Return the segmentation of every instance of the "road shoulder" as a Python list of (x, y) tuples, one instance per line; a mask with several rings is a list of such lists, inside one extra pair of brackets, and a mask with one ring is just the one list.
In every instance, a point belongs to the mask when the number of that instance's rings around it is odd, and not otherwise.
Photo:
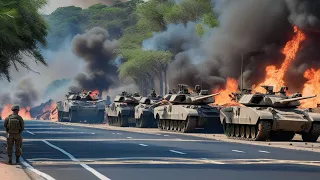
[(120, 127), (110, 126), (107, 124), (87, 124), (77, 123), (59, 122), (52, 120), (50, 121), (52, 122), (67, 125), (84, 127), (97, 128), (99, 129), (114, 130), (133, 132), (139, 133), (152, 134), (162, 133), (171, 134), (180, 134), (182, 135), (198, 137), (208, 139), (216, 140), (226, 142), (239, 143), (243, 144), (263, 146), (277, 148), (289, 149), (294, 150), (307, 151), (316, 152), (320, 153), (320, 137), (316, 143), (306, 143), (301, 141), (301, 136), (296, 135), (293, 140), (294, 141), (280, 142), (271, 142), (251, 141), (235, 140), (227, 138), (224, 134), (215, 134), (193, 133), (182, 133), (167, 131), (162, 131), (156, 128), (146, 128), (124, 127)]
[[(8, 157), (6, 153), (6, 143), (3, 137), (1, 137), (0, 140), (0, 174), (1, 180), (31, 180), (31, 179), (24, 170), (24, 169), (25, 168), (20, 165), (9, 165), (7, 164), (8, 160)], [(14, 161), (15, 163), (15, 160)]]

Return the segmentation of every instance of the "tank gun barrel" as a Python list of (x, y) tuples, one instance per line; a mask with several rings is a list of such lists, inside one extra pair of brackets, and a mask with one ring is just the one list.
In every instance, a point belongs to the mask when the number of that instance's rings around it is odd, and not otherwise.
[(207, 96), (197, 97), (192, 99), (193, 102), (208, 98), (216, 96), (220, 94), (221, 93), (214, 93), (216, 94), (205, 95)]
[(278, 102), (282, 104), (288, 103), (294, 101), (306, 99), (308, 99), (313, 98), (318, 96), (316, 95), (312, 96), (310, 96), (300, 97), (292, 98), (281, 100)]

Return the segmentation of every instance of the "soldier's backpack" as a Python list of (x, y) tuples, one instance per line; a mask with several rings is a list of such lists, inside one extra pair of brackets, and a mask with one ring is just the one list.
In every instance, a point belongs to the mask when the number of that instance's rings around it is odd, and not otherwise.
[(21, 125), (19, 119), (18, 120), (18, 116), (14, 115), (11, 115), (10, 114), (9, 119), (8, 125), (9, 133), (12, 132), (19, 132), (20, 128), (21, 130)]

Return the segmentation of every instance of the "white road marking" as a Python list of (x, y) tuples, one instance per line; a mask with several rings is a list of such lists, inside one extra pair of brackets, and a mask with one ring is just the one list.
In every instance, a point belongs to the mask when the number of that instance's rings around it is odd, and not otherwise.
[(92, 133), (90, 134), (94, 134), (96, 133)]
[(259, 150), (259, 152), (264, 153), (269, 153), (271, 152)]
[(133, 137), (126, 137), (130, 139)]
[(43, 142), (52, 147), (58, 150), (68, 156), (72, 161), (79, 162), (79, 164), (83, 167), (89, 171), (97, 177), (102, 180), (111, 180), (105, 176), (97, 171), (90, 167), (86, 164), (82, 163), (80, 163), (81, 162), (74, 157), (74, 156), (60, 148), (52, 144), (45, 140), (43, 140)]
[(70, 130), (75, 128), (54, 128), (50, 127), (52, 128), (28, 128), (26, 129), (33, 130), (48, 130), (59, 129), (59, 130), (63, 129), (67, 129)]
[(154, 134), (157, 135), (162, 135), (160, 134)]
[[(63, 139), (65, 138), (61, 139), (53, 139), (49, 138), (51, 139), (45, 139), (45, 140), (49, 141), (60, 142), (66, 142), (70, 141), (83, 142), (99, 142), (104, 141), (102, 142), (115, 141), (157, 141), (170, 142), (172, 141), (177, 142), (175, 141), (184, 142), (207, 142), (209, 143), (216, 142), (218, 141), (208, 140), (193, 140), (183, 139), (179, 140), (171, 138), (161, 139), (133, 139), (123, 138), (119, 139), (113, 138), (108, 139), (106, 138), (101, 138), (97, 139), (87, 138), (75, 139), (77, 138)], [(25, 139), (22, 141), (27, 142), (32, 142), (43, 141), (44, 139)]]
[(28, 130), (25, 131), (32, 135), (36, 135)]
[(168, 135), (163, 135), (166, 136), (170, 136)]
[(121, 133), (116, 133), (119, 135), (121, 135)]
[(246, 153), (244, 151), (236, 150), (232, 150), (233, 152), (244, 153)]
[(34, 168), (29, 164), (25, 161), (24, 160), (21, 156), (20, 159), (20, 160), (23, 165), (29, 170), (39, 175), (47, 180), (55, 180), (55, 179), (47, 174), (44, 173)]
[(141, 146), (145, 146), (143, 147), (149, 146), (144, 144), (139, 144)]
[(173, 150), (170, 150), (171, 152), (179, 154), (187, 154), (185, 153)]

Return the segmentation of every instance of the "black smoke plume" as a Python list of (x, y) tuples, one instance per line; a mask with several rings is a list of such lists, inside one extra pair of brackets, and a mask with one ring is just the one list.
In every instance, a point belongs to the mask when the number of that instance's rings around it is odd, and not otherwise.
[(117, 67), (112, 63), (116, 59), (116, 55), (114, 51), (118, 46), (118, 42), (114, 40), (109, 40), (109, 35), (108, 31), (99, 27), (95, 27), (83, 34), (75, 36), (72, 41), (72, 46), (74, 54), (81, 58), (85, 61), (86, 65), (86, 72), (78, 74), (74, 79), (77, 85), (69, 88), (73, 91), (88, 90), (98, 90), (101, 92), (109, 89), (113, 85), (117, 82)]
[[(168, 44), (167, 49), (160, 49), (163, 50), (170, 50), (169, 45), (174, 43), (176, 47), (185, 47), (185, 42), (190, 42), (192, 48), (184, 49), (180, 48), (172, 64), (169, 65), (169, 82), (171, 87), (179, 83), (185, 83), (192, 86), (201, 82), (208, 85), (206, 88), (212, 89), (218, 86), (223, 86), (227, 77), (239, 79), (242, 54), (244, 61), (244, 73), (245, 87), (249, 88), (254, 84), (258, 83), (265, 78), (265, 67), (269, 65), (276, 65), (278, 68), (283, 61), (285, 56), (281, 52), (287, 41), (293, 37), (293, 27), (296, 26), (305, 33), (307, 38), (302, 44), (297, 56), (286, 75), (286, 82), (290, 89), (301, 91), (302, 82), (305, 82), (303, 75), (304, 70), (311, 67), (320, 68), (319, 54), (320, 37), (319, 32), (320, 2), (309, 0), (279, 0), (275, 1), (267, 0), (213, 0), (214, 11), (218, 16), (218, 27), (213, 28), (199, 40), (200, 44), (197, 48), (192, 47), (194, 41), (183, 41), (179, 38), (173, 39), (168, 39), (164, 43), (165, 38), (158, 38), (159, 42), (154, 42), (154, 44)], [(169, 28), (161, 35), (176, 34), (180, 29), (173, 30)], [(184, 36), (184, 38), (194, 37), (194, 32), (190, 31), (189, 35)], [(153, 38), (160, 36), (158, 32)], [(298, 79), (293, 82), (293, 77)], [(157, 46), (154, 50), (159, 50)]]

